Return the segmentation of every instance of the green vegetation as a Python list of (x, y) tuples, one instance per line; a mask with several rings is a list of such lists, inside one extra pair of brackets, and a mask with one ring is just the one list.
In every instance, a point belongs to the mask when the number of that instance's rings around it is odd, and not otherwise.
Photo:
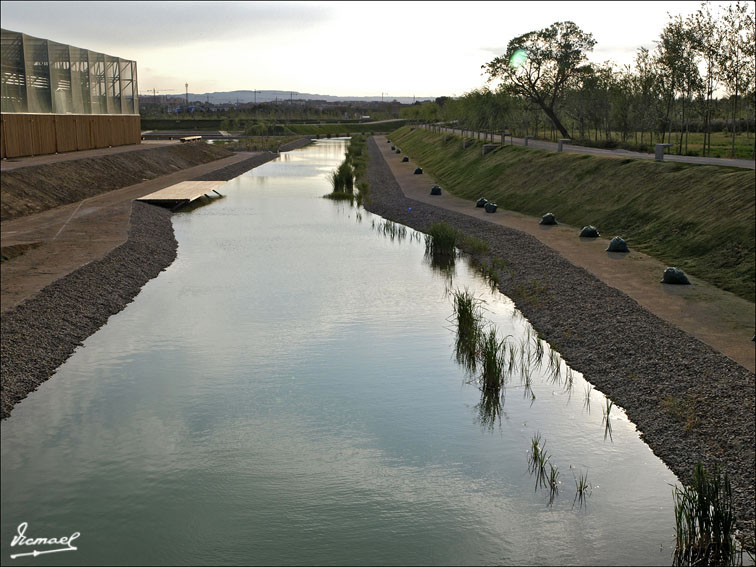
[(605, 234), (621, 234), (633, 249), (648, 254), (750, 301), (755, 301), (754, 280), (756, 276), (756, 228), (752, 217), (756, 202), (753, 171), (716, 166), (705, 166), (558, 153), (507, 145), (499, 151), (483, 157), (479, 141), (464, 151), (457, 137), (454, 142), (445, 142), (446, 134), (404, 127), (391, 134), (391, 139), (400, 144), (429, 173), (452, 194), (473, 201), (483, 194), (504, 208), (539, 217), (547, 211), (553, 211), (560, 221), (574, 226), (595, 225)]
[(480, 381), (482, 389), (494, 392), (498, 392), (501, 389), (505, 382), (506, 341), (499, 338), (495, 327), (491, 326), (487, 331), (482, 333), (479, 338), (478, 349), (478, 365), (480, 369)]
[(299, 135), (277, 136), (251, 136), (238, 138), (238, 141), (228, 140), (218, 140), (213, 142), (213, 146), (224, 148), (233, 151), (269, 151), (276, 152), (284, 144), (303, 138), (304, 137)]
[(434, 257), (443, 256), (454, 256), (457, 242), (457, 230), (449, 224), (442, 222), (438, 222), (432, 224), (428, 229), (425, 239), (426, 253)]
[(368, 133), (387, 132), (405, 124), (405, 121), (392, 121), (372, 123), (360, 122), (325, 122), (321, 124), (315, 123), (299, 123), (258, 120), (253, 118), (221, 119), (212, 118), (204, 119), (161, 119), (141, 118), (141, 130), (224, 130), (234, 132), (242, 132), (244, 137), (261, 136), (280, 136), (309, 135), (314, 137), (339, 136), (346, 136), (357, 133)]
[(483, 319), (481, 301), (474, 297), (473, 293), (466, 289), (464, 291), (455, 289), (452, 293), (454, 308), (454, 319), (456, 323), (456, 333), (455, 346), (456, 360), (470, 373), (476, 372), (478, 347), (482, 333), (482, 323)]
[(345, 123), (323, 124), (286, 124), (285, 128), (293, 133), (316, 136), (335, 136), (340, 134), (344, 136), (358, 133), (371, 135), (377, 132), (387, 132), (392, 130), (405, 123), (401, 121), (399, 122), (372, 123)]
[[(352, 201), (357, 200), (358, 205), (368, 198), (369, 190), (369, 184), (366, 177), (367, 162), (366, 141), (365, 136), (355, 136), (351, 140), (344, 159), (338, 168), (329, 175), (333, 191), (324, 197), (334, 200), (347, 200)], [(355, 197), (354, 190), (355, 185), (359, 191)]]
[(673, 565), (736, 565), (735, 518), (733, 508), (731, 487), (726, 469), (723, 475), (717, 466), (712, 474), (707, 472), (699, 462), (692, 472), (690, 482), (687, 486), (674, 488), (676, 532), (676, 546)]
[(684, 424), (685, 430), (690, 431), (695, 428), (698, 423), (702, 405), (694, 395), (689, 394), (682, 397), (670, 396), (661, 401), (660, 405), (672, 418)]
[[(723, 147), (715, 148), (713, 137), (720, 132), (728, 137), (727, 156), (754, 159), (756, 151), (754, 108), (756, 83), (754, 41), (756, 15), (752, 3), (738, 0), (712, 12), (710, 2), (703, 2), (699, 9), (685, 18), (671, 13), (654, 49), (638, 48), (633, 64), (621, 67), (610, 61), (598, 64), (589, 62), (588, 55), (596, 44), (593, 34), (568, 21), (556, 22), (545, 28), (531, 31), (511, 39), (503, 53), (483, 66), (490, 82), (500, 82), (495, 91), (487, 87), (473, 90), (458, 98), (440, 97), (433, 101), (402, 109), (401, 115), (413, 120), (453, 122), (469, 131), (497, 132), (508, 131), (518, 136), (559, 137), (606, 147), (649, 147), (656, 142), (673, 144), (671, 153), (686, 154), (697, 152), (709, 156), (721, 155)], [(739, 134), (744, 132), (747, 143), (738, 142)], [(691, 137), (692, 133), (700, 133), (700, 144)], [(715, 98), (723, 90), (726, 96)]]

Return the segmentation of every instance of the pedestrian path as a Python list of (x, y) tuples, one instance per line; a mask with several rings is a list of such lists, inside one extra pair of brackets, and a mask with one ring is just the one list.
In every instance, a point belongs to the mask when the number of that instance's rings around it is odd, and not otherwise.
[[(664, 161), (698, 164), (703, 165), (715, 165), (748, 169), (756, 169), (756, 162), (755, 160), (672, 155), (664, 154)], [(621, 149), (614, 150), (574, 145), (567, 143), (562, 143), (562, 151), (566, 153), (574, 153), (606, 156), (623, 158), (646, 159), (655, 160), (655, 154), (637, 152)], [(528, 147), (553, 151), (558, 151), (558, 143), (529, 139), (527, 143)], [(441, 129), (442, 131), (461, 135), (463, 131), (458, 128), (450, 128), (427, 125), (419, 126), (425, 129)], [(526, 145), (525, 138), (505, 136), (505, 142), (518, 145)], [(497, 143), (501, 143), (501, 135), (495, 134), (488, 134), (488, 138)], [(477, 132), (465, 130), (470, 137), (477, 136)]]

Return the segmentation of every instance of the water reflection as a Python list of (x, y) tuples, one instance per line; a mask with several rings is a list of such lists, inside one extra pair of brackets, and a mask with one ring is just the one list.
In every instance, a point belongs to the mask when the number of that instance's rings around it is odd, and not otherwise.
[(476, 420), (485, 430), (493, 431), (497, 424), (501, 425), (501, 418), (504, 413), (504, 400), (505, 390), (496, 391), (488, 389), (482, 389), (480, 401), (475, 407), (476, 415)]
[(456, 275), (456, 258), (454, 254), (447, 254), (434, 252), (426, 248), (424, 256), (424, 263), (430, 267), (433, 271), (442, 276), (447, 283), (447, 285), (452, 285), (454, 278)]

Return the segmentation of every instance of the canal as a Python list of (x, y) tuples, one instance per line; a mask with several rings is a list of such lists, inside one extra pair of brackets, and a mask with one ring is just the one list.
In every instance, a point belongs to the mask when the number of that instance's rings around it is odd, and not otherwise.
[[(422, 235), (355, 207), (321, 198), (331, 190), (326, 177), (343, 160), (347, 140), (320, 140), (239, 176), (220, 189), (226, 198), (172, 218), (179, 246), (177, 260), (75, 352), (53, 377), (17, 406), (2, 427), (2, 557), (33, 550), (9, 545), (23, 522), (27, 536), (57, 538), (78, 532), (74, 550), (15, 559), (13, 564), (670, 564), (674, 543), (673, 474), (647, 447), (619, 407), (607, 408), (607, 400), (541, 342), (508, 298), (495, 291), (463, 257), (443, 271), (427, 259)], [(452, 290), (469, 289), (484, 303), (486, 319), (523, 352), (541, 351), (541, 361), (523, 370), (528, 381), (513, 377), (494, 410), (455, 359)], [(528, 453), (536, 435), (558, 473), (557, 492), (542, 487), (529, 469)], [(579, 499), (577, 485), (581, 477), (591, 485)]]

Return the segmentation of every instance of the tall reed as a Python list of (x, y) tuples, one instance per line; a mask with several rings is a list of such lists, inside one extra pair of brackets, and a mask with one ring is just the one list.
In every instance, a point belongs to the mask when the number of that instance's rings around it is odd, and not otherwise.
[(455, 248), (457, 240), (457, 230), (449, 224), (442, 222), (438, 222), (430, 225), (425, 238), (426, 253), (430, 254), (434, 256), (443, 255), (451, 256), (455, 255)]
[(688, 485), (674, 488), (676, 532), (676, 547), (673, 561), (673, 565), (735, 565), (737, 548), (734, 535), (736, 522), (733, 507), (731, 486), (726, 469), (723, 473), (717, 465), (712, 473), (707, 473), (702, 464), (698, 463), (694, 468)]
[(482, 324), (483, 318), (481, 300), (477, 299), (472, 292), (467, 289), (462, 290), (458, 289), (452, 292), (454, 308), (454, 317), (456, 324), (455, 353), (457, 362), (463, 366), (470, 373), (474, 373), (477, 367), (478, 349), (482, 333)]
[(505, 357), (504, 341), (499, 339), (497, 332), (495, 327), (491, 326), (488, 331), (483, 333), (480, 339), (478, 350), (478, 362), (480, 370), (481, 387), (490, 390), (497, 391), (504, 385)]

